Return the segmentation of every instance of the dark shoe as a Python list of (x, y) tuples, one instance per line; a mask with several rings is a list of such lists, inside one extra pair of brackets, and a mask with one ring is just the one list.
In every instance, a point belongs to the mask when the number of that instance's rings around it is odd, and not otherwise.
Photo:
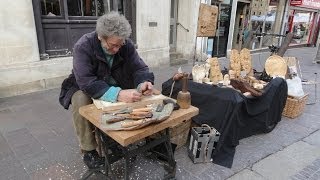
[(85, 151), (83, 158), (84, 163), (86, 164), (89, 169), (93, 169), (97, 168), (102, 167), (105, 165), (105, 158), (99, 156), (99, 155), (96, 150), (91, 150), (93, 151)]

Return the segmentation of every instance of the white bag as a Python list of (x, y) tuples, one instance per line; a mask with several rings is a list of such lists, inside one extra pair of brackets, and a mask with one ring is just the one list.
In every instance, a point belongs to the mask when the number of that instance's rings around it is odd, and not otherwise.
[(286, 80), (288, 87), (288, 95), (291, 96), (297, 97), (301, 97), (305, 95), (303, 90), (302, 85), (301, 79), (297, 76), (290, 79), (286, 79)]

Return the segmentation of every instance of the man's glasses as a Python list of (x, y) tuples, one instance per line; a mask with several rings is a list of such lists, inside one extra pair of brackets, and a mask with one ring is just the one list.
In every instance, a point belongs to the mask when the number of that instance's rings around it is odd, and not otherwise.
[(118, 44), (109, 43), (106, 39), (103, 39), (103, 40), (107, 45), (110, 49), (115, 49), (113, 48), (120, 49), (124, 44), (125, 46), (125, 42), (122, 42), (120, 45)]

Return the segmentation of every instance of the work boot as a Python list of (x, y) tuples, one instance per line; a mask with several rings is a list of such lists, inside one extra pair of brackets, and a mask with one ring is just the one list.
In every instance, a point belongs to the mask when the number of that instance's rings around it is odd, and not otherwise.
[(105, 159), (104, 157), (100, 157), (97, 151), (95, 150), (91, 150), (93, 151), (85, 151), (84, 153), (83, 160), (85, 164), (86, 164), (89, 169), (93, 169), (97, 168), (102, 167), (105, 165)]

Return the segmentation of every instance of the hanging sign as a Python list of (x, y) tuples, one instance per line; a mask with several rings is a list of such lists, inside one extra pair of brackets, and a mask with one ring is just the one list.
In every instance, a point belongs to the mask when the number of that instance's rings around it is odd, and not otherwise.
[(201, 3), (199, 9), (198, 23), (197, 32), (197, 36), (200, 37), (211, 37), (216, 35), (216, 28), (218, 13), (218, 8), (217, 6), (213, 6)]

